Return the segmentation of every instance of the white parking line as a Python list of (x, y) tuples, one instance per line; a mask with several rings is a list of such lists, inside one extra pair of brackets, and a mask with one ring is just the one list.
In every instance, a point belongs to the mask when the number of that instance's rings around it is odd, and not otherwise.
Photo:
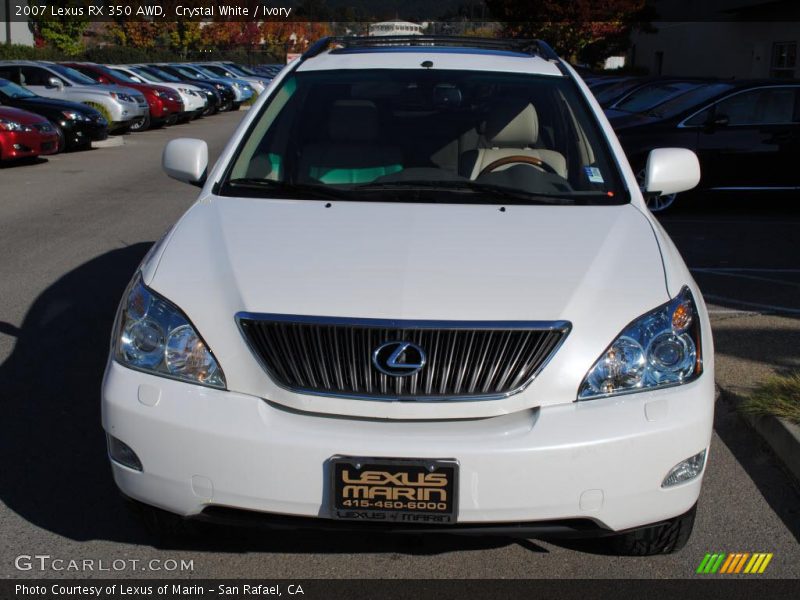
[(706, 299), (718, 303), (731, 304), (760, 309), (771, 313), (800, 314), (800, 309), (767, 304), (753, 303), (711, 294), (702, 294)]
[(739, 278), (776, 284), (777, 285), (785, 285), (793, 287), (800, 287), (800, 282), (789, 281), (741, 273), (721, 271), (710, 269), (699, 271), (709, 275), (715, 275), (725, 277)]
[(757, 272), (772, 273), (795, 273), (800, 274), (800, 268), (751, 268), (729, 267), (690, 267), (690, 270), (701, 272), (709, 271), (728, 272), (752, 272), (759, 273)]

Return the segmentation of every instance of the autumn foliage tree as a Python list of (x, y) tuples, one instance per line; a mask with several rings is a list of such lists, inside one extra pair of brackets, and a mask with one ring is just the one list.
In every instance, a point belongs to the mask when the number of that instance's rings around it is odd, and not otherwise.
[(503, 35), (511, 37), (540, 38), (550, 43), (559, 54), (574, 62), (580, 61), (595, 63), (613, 53), (623, 51), (627, 48), (630, 33), (633, 27), (645, 27), (651, 16), (644, 0), (571, 0), (567, 2), (555, 0), (485, 0), (495, 18), (503, 22)]

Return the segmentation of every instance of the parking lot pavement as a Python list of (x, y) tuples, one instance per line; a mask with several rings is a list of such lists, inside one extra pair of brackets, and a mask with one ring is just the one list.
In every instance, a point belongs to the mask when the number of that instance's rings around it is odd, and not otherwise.
[[(490, 538), (356, 536), (313, 532), (265, 532), (212, 529), (195, 542), (179, 547), (154, 547), (127, 513), (111, 481), (98, 414), (100, 384), (114, 311), (127, 281), (148, 248), (191, 203), (197, 189), (167, 179), (159, 169), (160, 154), (166, 140), (179, 136), (200, 137), (209, 141), (212, 158), (217, 156), (241, 115), (227, 114), (172, 128), (126, 137), (124, 147), (56, 156), (41, 164), (2, 170), (0, 202), (0, 466), (0, 577), (352, 577), (456, 578), (463, 577), (691, 578), (706, 552), (772, 552), (775, 556), (763, 577), (800, 577), (798, 493), (776, 462), (730, 408), (720, 403), (695, 532), (687, 547), (676, 555), (648, 558), (618, 558), (595, 553), (585, 545)], [(759, 211), (756, 206), (742, 214), (680, 213), (664, 220), (694, 267), (719, 267), (725, 259), (730, 267), (799, 268), (786, 254), (792, 245), (780, 237), (793, 234), (781, 215), (758, 227), (748, 225)], [(89, 571), (20, 569), (14, 565), (20, 555), (43, 555), (66, 560), (94, 560)], [(697, 278), (724, 298), (745, 286), (714, 284), (731, 278)], [(191, 570), (171, 570), (169, 560), (191, 561)], [(714, 306), (716, 310), (742, 310), (727, 299)], [(717, 338), (720, 353), (733, 352), (724, 335)], [(186, 269), (203, 269), (187, 255)], [(787, 302), (778, 292), (765, 303)], [(747, 235), (749, 252), (742, 248), (741, 238)]]

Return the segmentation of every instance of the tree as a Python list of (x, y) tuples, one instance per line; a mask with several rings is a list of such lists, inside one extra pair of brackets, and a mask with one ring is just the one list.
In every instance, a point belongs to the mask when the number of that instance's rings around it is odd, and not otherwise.
[[(31, 18), (36, 45), (40, 47), (45, 45), (54, 48), (67, 55), (78, 55), (83, 48), (83, 34), (89, 23), (88, 16), (40, 16)], [(66, 6), (76, 5), (73, 1)]]
[(615, 52), (624, 51), (629, 43), (631, 29), (647, 22), (651, 16), (650, 10), (645, 6), (645, 0), (572, 0), (568, 2), (553, 0), (539, 0), (535, 3), (528, 0), (487, 0), (487, 5), (492, 12), (493, 16), (504, 23), (502, 34), (509, 37), (540, 38), (551, 44), (557, 52), (572, 62), (583, 61), (594, 63)]

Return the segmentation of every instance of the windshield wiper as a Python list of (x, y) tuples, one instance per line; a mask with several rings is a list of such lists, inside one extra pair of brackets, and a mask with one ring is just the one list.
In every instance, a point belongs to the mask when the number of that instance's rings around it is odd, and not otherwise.
[(353, 189), (361, 191), (402, 188), (416, 188), (434, 191), (466, 192), (476, 192), (485, 193), (495, 198), (516, 201), (523, 204), (551, 204), (555, 205), (570, 204), (575, 202), (574, 198), (553, 194), (534, 192), (527, 192), (522, 190), (467, 180), (455, 180), (453, 181), (401, 181), (379, 182), (360, 185)]
[(265, 189), (273, 190), (277, 192), (286, 192), (295, 195), (297, 194), (310, 196), (314, 198), (335, 199), (351, 199), (351, 195), (345, 191), (329, 188), (326, 186), (311, 184), (288, 183), (280, 181), (257, 178), (237, 178), (227, 181), (224, 185), (236, 188)]

